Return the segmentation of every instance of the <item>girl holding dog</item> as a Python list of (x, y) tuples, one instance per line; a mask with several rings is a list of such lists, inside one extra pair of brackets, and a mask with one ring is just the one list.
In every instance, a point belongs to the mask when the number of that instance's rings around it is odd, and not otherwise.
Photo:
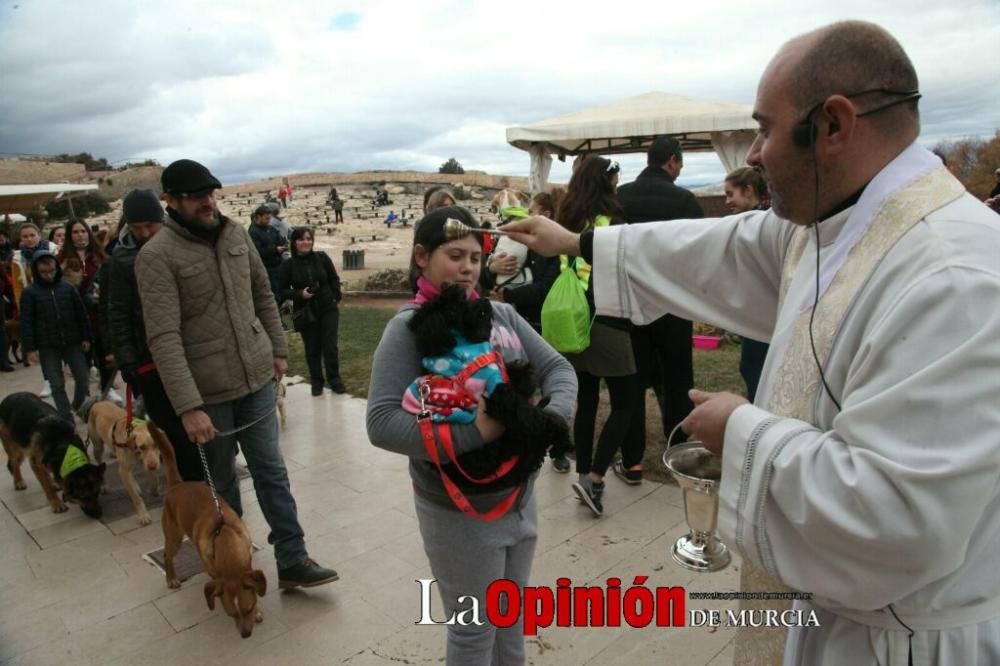
[[(457, 598), (468, 595), (483, 601), (490, 582), (507, 577), (522, 586), (527, 585), (537, 538), (537, 513), (531, 478), (523, 483), (515, 504), (501, 516), (491, 515), (509, 492), (468, 493), (469, 511), (461, 512), (445, 487), (443, 478), (432, 458), (414, 414), (402, 407), (402, 398), (414, 379), (425, 374), (415, 336), (407, 325), (420, 305), (436, 299), (445, 285), (460, 285), (469, 299), (476, 299), (483, 253), (480, 234), (449, 240), (444, 233), (446, 220), (455, 219), (470, 227), (481, 228), (470, 212), (460, 207), (443, 207), (430, 212), (416, 225), (411, 263), (411, 284), (415, 297), (388, 323), (374, 356), (367, 414), (368, 435), (374, 446), (409, 456), (416, 510), (425, 549), (448, 616), (468, 608), (468, 603), (457, 605)], [(529, 362), (534, 369), (544, 397), (549, 400), (544, 410), (568, 421), (573, 410), (577, 389), (572, 367), (546, 343), (509, 304), (493, 304), (491, 346), (508, 365), (514, 361)], [(523, 663), (525, 659), (521, 621), (503, 630), (487, 623), (482, 626), (453, 624), (448, 627), (447, 664)], [(472, 423), (450, 425), (456, 455), (490, 446), (504, 435), (504, 425), (487, 415), (481, 400)], [(438, 455), (444, 458), (443, 447), (437, 446)]]

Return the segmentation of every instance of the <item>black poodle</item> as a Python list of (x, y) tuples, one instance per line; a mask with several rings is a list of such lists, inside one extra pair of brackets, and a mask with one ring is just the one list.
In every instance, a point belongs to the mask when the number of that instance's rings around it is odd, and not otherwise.
[[(568, 425), (558, 416), (543, 411), (547, 397), (533, 405), (532, 400), (538, 389), (533, 370), (527, 362), (506, 364), (509, 381), (496, 387), (492, 394), (485, 398), (486, 413), (505, 425), (505, 434), (499, 441), (459, 456), (458, 463), (472, 477), (480, 479), (490, 476), (506, 461), (516, 455), (519, 460), (509, 473), (487, 484), (476, 484), (469, 481), (450, 463), (442, 467), (462, 490), (471, 494), (488, 493), (521, 485), (541, 466), (550, 447), (557, 444), (571, 449)], [(421, 306), (407, 325), (415, 335), (418, 349), (422, 357), (446, 356), (458, 344), (452, 331), (457, 331), (470, 343), (489, 341), (492, 328), (492, 303), (487, 299), (468, 300), (462, 287), (453, 284), (443, 287), (440, 297)]]

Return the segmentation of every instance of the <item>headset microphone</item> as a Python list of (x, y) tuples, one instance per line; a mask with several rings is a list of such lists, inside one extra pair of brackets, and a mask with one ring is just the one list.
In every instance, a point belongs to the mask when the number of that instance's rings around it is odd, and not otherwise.
[(810, 114), (806, 120), (794, 126), (792, 130), (792, 140), (795, 145), (802, 148), (810, 148), (814, 143), (817, 135), (818, 129)]
[[(792, 128), (792, 141), (794, 145), (803, 148), (812, 148), (817, 138), (818, 129), (812, 115), (825, 103), (825, 99), (811, 108), (805, 115), (804, 119)], [(893, 95), (900, 95), (900, 97), (858, 114), (857, 117), (864, 117), (906, 102), (920, 99), (922, 95), (917, 90), (903, 91), (872, 89), (844, 96), (848, 98), (878, 92)]]

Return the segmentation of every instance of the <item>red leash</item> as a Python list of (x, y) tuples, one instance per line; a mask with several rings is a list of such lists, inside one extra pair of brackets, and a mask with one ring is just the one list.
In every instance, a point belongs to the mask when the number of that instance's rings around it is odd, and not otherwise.
[[(522, 490), (520, 486), (515, 488), (503, 499), (485, 513), (476, 510), (466, 496), (443, 469), (435, 435), (435, 426), (425, 401), (430, 392), (430, 383), (424, 382), (420, 388), (421, 413), (416, 417), (425, 449), (437, 468), (444, 487), (454, 504), (467, 516), (489, 522), (494, 521), (507, 514), (518, 499)], [(467, 480), (476, 484), (487, 484), (505, 476), (517, 465), (518, 457), (513, 456), (501, 464), (496, 471), (484, 478), (475, 478), (468, 474), (458, 462), (451, 431), (451, 424), (441, 422), (437, 427), (437, 433), (446, 456)], [(464, 367), (462, 371), (451, 378), (461, 388), (475, 372), (493, 363), (497, 364), (505, 383), (509, 380), (502, 357), (494, 350), (478, 357)]]
[(134, 429), (132, 424), (133, 418), (133, 396), (131, 386), (126, 383), (126, 435), (130, 437)]

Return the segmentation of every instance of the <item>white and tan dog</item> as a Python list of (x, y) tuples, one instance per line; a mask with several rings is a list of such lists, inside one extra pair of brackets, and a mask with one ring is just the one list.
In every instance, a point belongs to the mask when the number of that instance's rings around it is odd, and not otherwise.
[[(532, 283), (533, 279), (531, 269), (525, 266), (528, 251), (526, 246), (506, 236), (500, 236), (497, 244), (487, 263), (488, 267), (494, 259), (503, 256), (514, 256), (517, 262), (516, 274), (497, 276), (496, 288), (525, 286)], [(491, 200), (491, 210), (499, 215), (503, 220), (503, 211), (508, 208), (515, 207), (527, 207), (530, 203), (530, 198), (525, 194), (517, 190), (509, 189), (503, 189)]]
[(111, 401), (103, 401), (93, 404), (87, 418), (89, 438), (94, 448), (94, 456), (98, 463), (102, 462), (105, 445), (116, 452), (119, 473), (124, 487), (132, 502), (137, 514), (141, 525), (149, 525), (152, 520), (139, 492), (132, 470), (135, 463), (141, 460), (150, 477), (149, 493), (152, 497), (159, 495), (159, 483), (158, 472), (161, 462), (161, 452), (156, 440), (150, 435), (147, 425), (144, 421), (135, 420), (130, 434), (128, 428), (126, 411)]
[(282, 381), (276, 381), (276, 407), (278, 411), (280, 419), (280, 425), (283, 429), (286, 424), (286, 409), (285, 404), (287, 391), (286, 387)]

